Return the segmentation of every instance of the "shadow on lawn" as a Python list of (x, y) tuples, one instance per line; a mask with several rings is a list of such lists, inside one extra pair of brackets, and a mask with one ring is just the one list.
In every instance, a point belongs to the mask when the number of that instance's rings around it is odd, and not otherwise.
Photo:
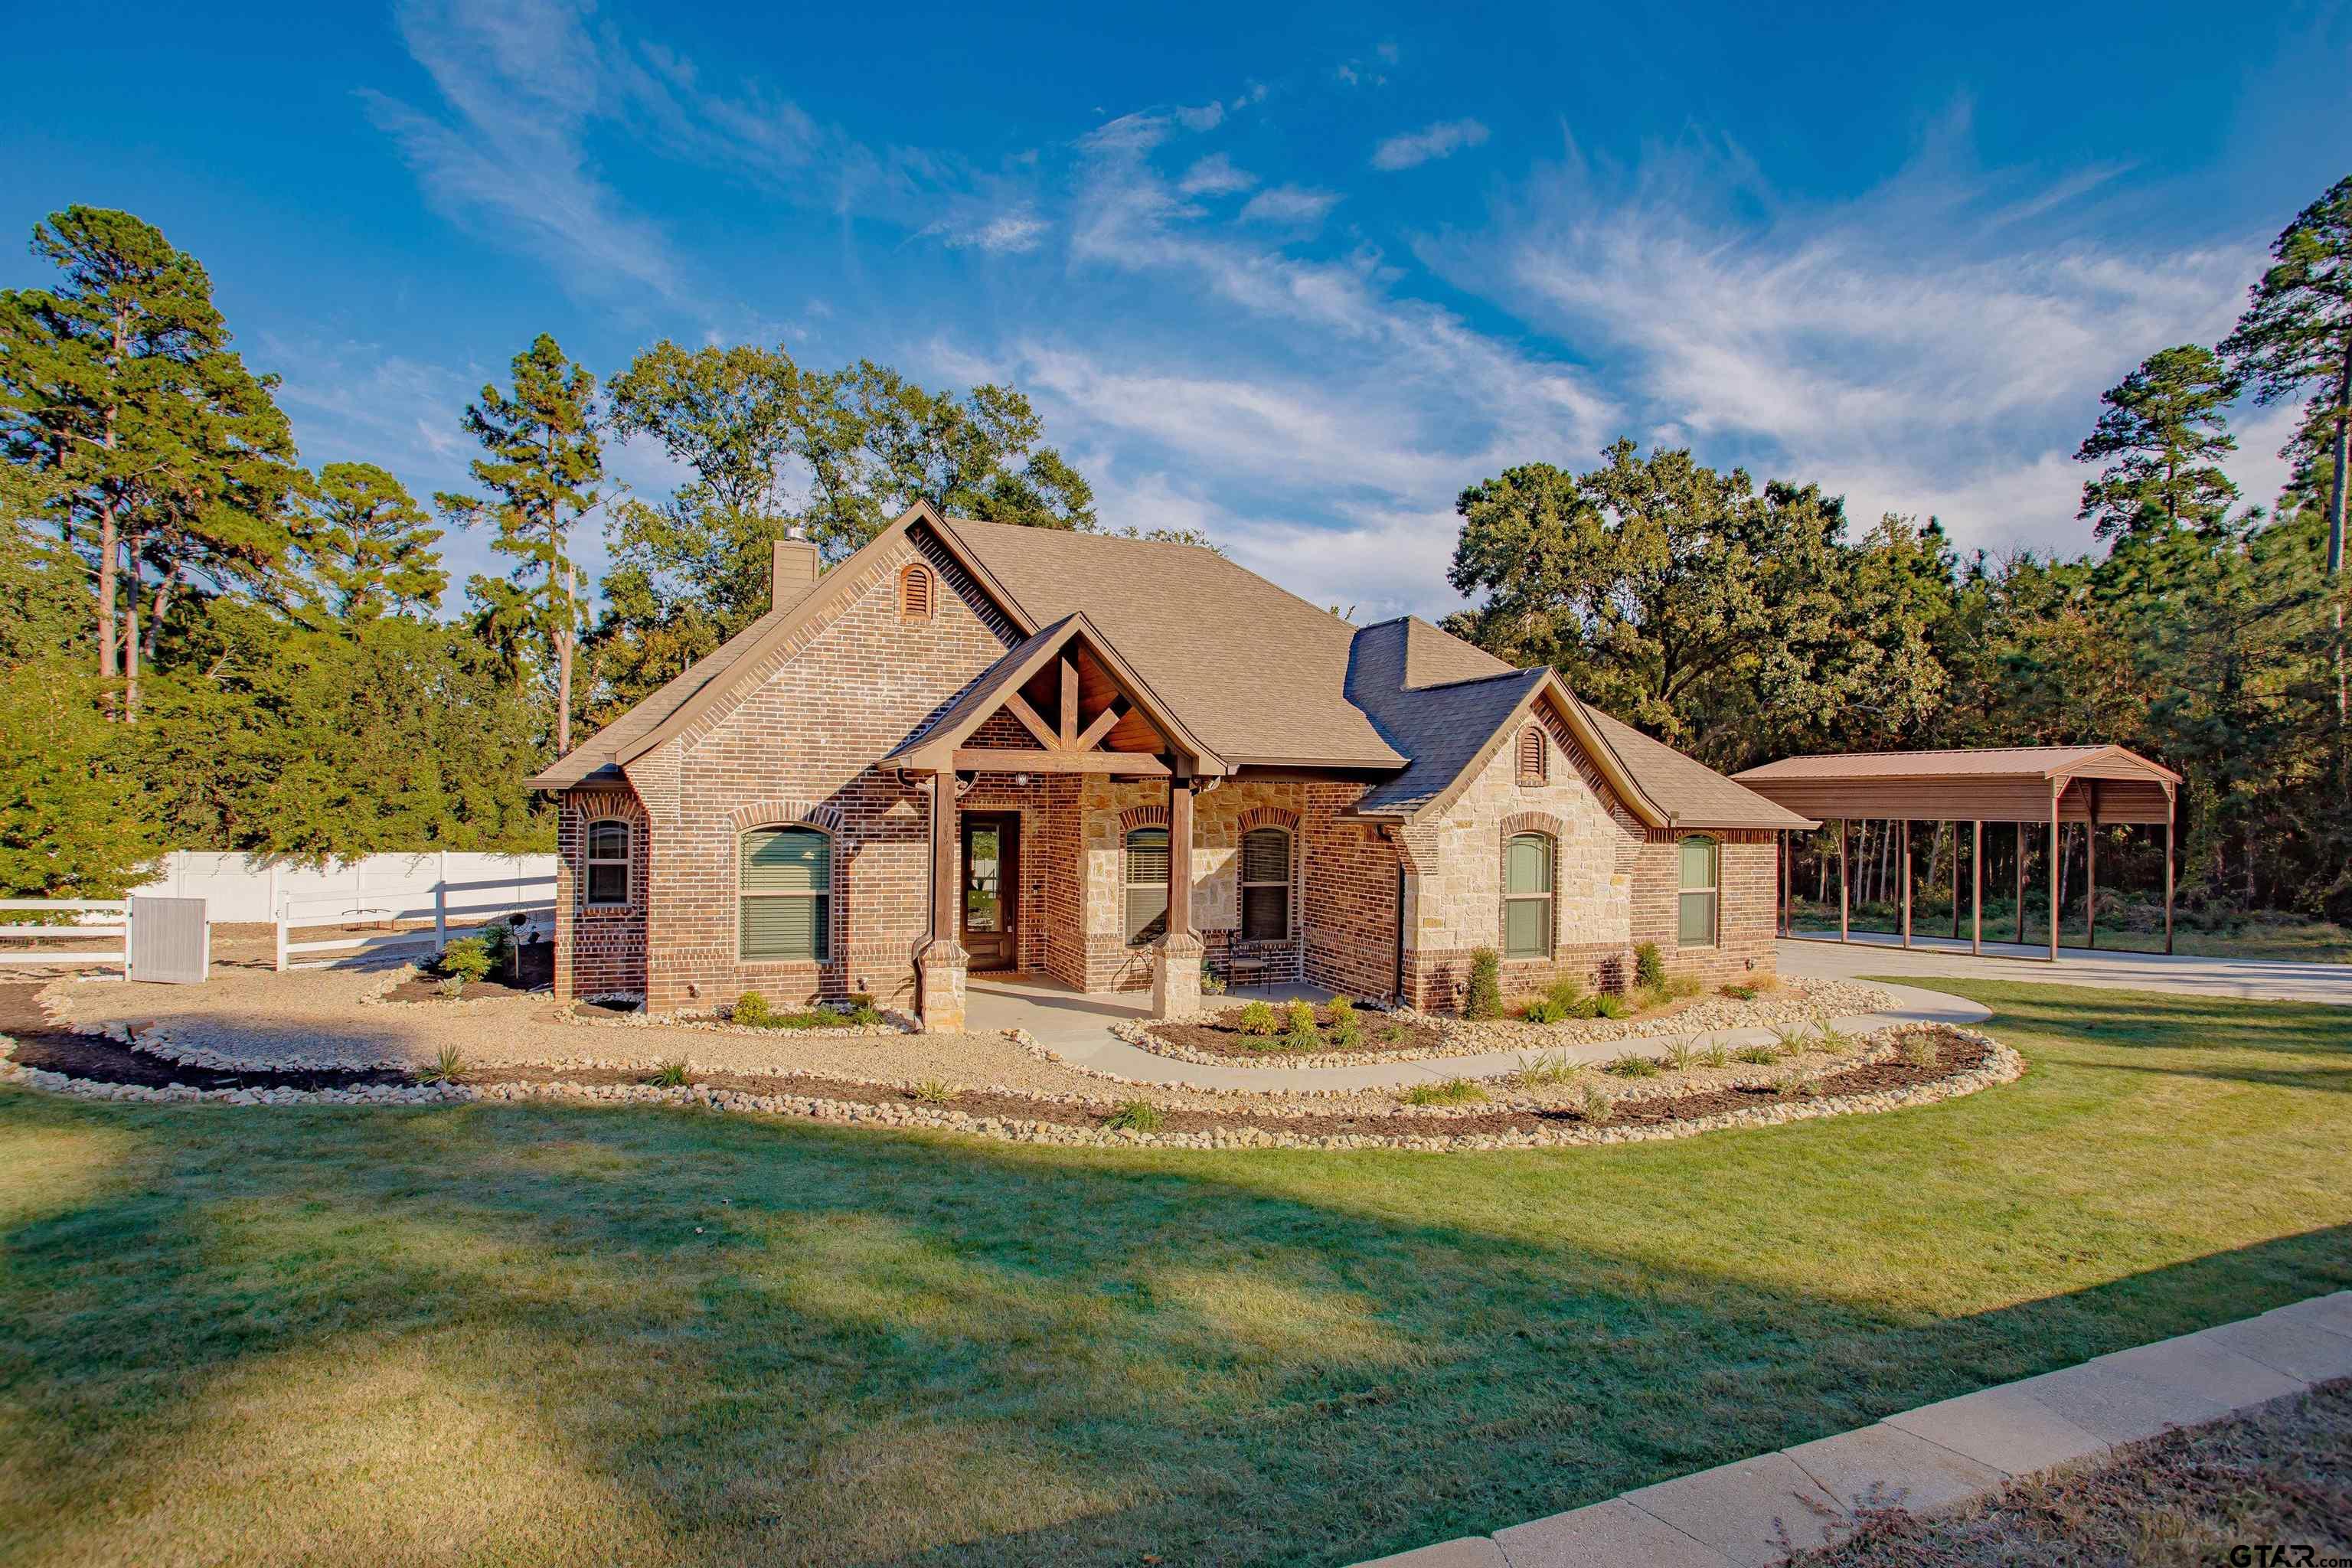
[[(1621, 1489), (2352, 1282), (2346, 1226), (2284, 1238), (1970, 1318), (1930, 1319), (1635, 1256), (1381, 1216), (1244, 1186), (1205, 1160), (1083, 1154), (737, 1118), (483, 1107), (394, 1115), (122, 1110), (0, 1095), (0, 1128), (68, 1132), (96, 1117), (131, 1141), (117, 1186), (5, 1232), (0, 1337), (15, 1347), (5, 1385), (17, 1422), (0, 1497), (79, 1498), (94, 1489), (131, 1512), (163, 1503), (142, 1456), (182, 1442), (228, 1374), (274, 1359), (468, 1327), (496, 1344), (460, 1373), (562, 1419), (582, 1392), (563, 1377), (627, 1379), (658, 1356), (664, 1408), (565, 1426), (583, 1464), (647, 1502), (685, 1559), (934, 1562), (1344, 1562), (1591, 1501)], [(1413, 1171), (1412, 1155), (1346, 1160), (1351, 1203), (1377, 1199), (1376, 1173)], [(79, 1471), (90, 1422), (110, 1424), (104, 1475)]]

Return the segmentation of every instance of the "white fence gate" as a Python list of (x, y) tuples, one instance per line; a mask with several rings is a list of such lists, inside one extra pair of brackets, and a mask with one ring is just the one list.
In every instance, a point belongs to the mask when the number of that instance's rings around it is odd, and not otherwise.
[(132, 981), (200, 985), (208, 978), (210, 924), (205, 899), (134, 895), (129, 901), (129, 932), (126, 974)]

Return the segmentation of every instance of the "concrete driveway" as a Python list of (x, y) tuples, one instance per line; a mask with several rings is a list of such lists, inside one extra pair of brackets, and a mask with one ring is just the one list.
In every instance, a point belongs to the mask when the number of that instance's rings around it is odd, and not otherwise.
[(1858, 978), (1865, 975), (1943, 976), (2352, 1006), (2352, 965), (2061, 949), (2060, 960), (2051, 963), (2045, 947), (1987, 942), (1983, 956), (1971, 955), (1966, 942), (1916, 936), (1908, 951), (1892, 935), (1857, 933), (1846, 945), (1831, 937), (1801, 936), (1778, 942), (1779, 972), (1790, 977)]

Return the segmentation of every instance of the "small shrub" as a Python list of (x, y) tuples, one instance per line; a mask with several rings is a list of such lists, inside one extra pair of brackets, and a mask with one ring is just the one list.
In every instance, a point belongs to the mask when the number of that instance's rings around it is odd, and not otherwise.
[(867, 1026), (884, 1023), (883, 1015), (877, 1006), (872, 996), (865, 994), (856, 994), (849, 997), (845, 1014), (846, 1021), (854, 1026)]
[(1618, 1076), (1635, 1079), (1644, 1079), (1657, 1076), (1661, 1069), (1657, 1061), (1650, 1057), (1631, 1051), (1622, 1052), (1606, 1065), (1604, 1070)]
[(943, 1080), (935, 1079), (927, 1079), (916, 1084), (912, 1091), (917, 1100), (934, 1104), (945, 1103), (952, 1100), (956, 1092), (955, 1087)]
[(1644, 1012), (1664, 1006), (1669, 998), (1663, 987), (1643, 987), (1632, 992), (1628, 1004), (1633, 1012)]
[(1436, 1083), (1415, 1085), (1406, 1090), (1402, 1098), (1407, 1103), (1418, 1106), (1453, 1105), (1484, 1102), (1488, 1097), (1485, 1089), (1467, 1079), (1456, 1078)]
[(1572, 976), (1564, 975), (1556, 979), (1546, 994), (1546, 997), (1560, 1008), (1564, 1016), (1574, 1009), (1585, 996), (1585, 988), (1581, 981)]
[(1662, 956), (1655, 942), (1644, 942), (1637, 944), (1635, 951), (1635, 984), (1646, 989), (1662, 989), (1664, 983), (1664, 971)]
[(1779, 989), (1780, 980), (1776, 974), (1765, 973), (1753, 976), (1746, 983), (1753, 992), (1759, 994), (1769, 993)]
[(1103, 1124), (1110, 1130), (1149, 1132), (1159, 1131), (1164, 1121), (1160, 1110), (1150, 1102), (1139, 1099), (1128, 1100), (1118, 1104)]
[(1696, 1065), (1699, 1053), (1690, 1042), (1677, 1039), (1668, 1047), (1665, 1059), (1669, 1067), (1677, 1071), (1687, 1071)]
[(1826, 1053), (1842, 1054), (1853, 1048), (1856, 1043), (1853, 1037), (1836, 1028), (1831, 1017), (1825, 1011), (1816, 1015), (1817, 1048)]
[(1525, 1003), (1520, 1011), (1520, 1016), (1528, 1022), (1542, 1025), (1559, 1023), (1570, 1016), (1570, 1008), (1552, 997), (1548, 995), (1534, 998)]
[(1665, 979), (1663, 987), (1664, 994), (1669, 1000), (1683, 1000), (1697, 996), (1704, 992), (1704, 984), (1696, 974), (1685, 971), (1675, 973)]
[(1253, 1000), (1242, 1008), (1237, 1024), (1238, 1031), (1246, 1036), (1263, 1037), (1274, 1036), (1278, 1026), (1278, 1017), (1271, 1005), (1262, 1000)]
[(466, 937), (447, 943), (441, 952), (436, 963), (440, 973), (467, 981), (482, 980), (490, 971), (492, 961), (487, 945), (480, 937)]
[(1710, 1043), (1700, 1056), (1701, 1062), (1708, 1068), (1722, 1068), (1731, 1065), (1732, 1058), (1730, 1051), (1721, 1041)]
[(1939, 1058), (1938, 1045), (1934, 1037), (1923, 1031), (1906, 1034), (1901, 1037), (1901, 1051), (1905, 1061), (1916, 1068), (1928, 1068), (1936, 1066)]
[(1586, 1080), (1580, 1094), (1578, 1110), (1584, 1120), (1594, 1124), (1604, 1124), (1612, 1120), (1616, 1110), (1616, 1098), (1606, 1088), (1590, 1080)]
[(1596, 1016), (1613, 1020), (1625, 1018), (1631, 1015), (1633, 1009), (1623, 999), (1613, 995), (1604, 994), (1593, 999)]
[(1720, 994), (1730, 999), (1745, 1001), (1753, 999), (1759, 994), (1754, 985), (1735, 983), (1723, 984), (1719, 989)]
[(662, 1062), (655, 1071), (650, 1081), (659, 1087), (685, 1087), (692, 1082), (688, 1062), (685, 1058), (679, 1058)]
[(1602, 996), (1586, 996), (1579, 999), (1570, 1009), (1570, 1016), (1579, 1019), (1591, 1019), (1601, 1016)]
[(421, 1082), (433, 1084), (455, 1081), (462, 1076), (468, 1065), (463, 1052), (456, 1046), (444, 1046), (438, 1049), (435, 1064), (419, 1070), (416, 1076)]
[(1811, 1037), (1807, 1027), (1801, 1024), (1772, 1025), (1772, 1031), (1781, 1049), (1791, 1054), (1804, 1051)]
[(466, 982), (464, 976), (453, 974), (441, 980), (436, 986), (437, 994), (445, 999), (455, 1001), (462, 998)]
[(1791, 1078), (1782, 1085), (1783, 1090), (1794, 1098), (1810, 1099), (1821, 1097), (1825, 1091), (1819, 1074), (1805, 1073)]
[(769, 1003), (762, 994), (748, 990), (740, 996), (730, 1012), (731, 1022), (748, 1026), (764, 1027), (772, 1026), (773, 1015)]
[(1286, 1032), (1294, 1035), (1304, 1034), (1319, 1037), (1317, 1010), (1313, 1004), (1299, 998), (1287, 1004), (1283, 1012)]
[(1343, 1049), (1351, 1048), (1360, 1044), (1362, 1039), (1362, 1026), (1351, 999), (1343, 994), (1334, 996), (1326, 1007), (1330, 1043)]
[(1223, 995), (1228, 988), (1224, 979), (1212, 973), (1204, 971), (1201, 976), (1200, 984), (1201, 994), (1205, 996)]
[(518, 950), (516, 928), (507, 921), (499, 920), (484, 928), (480, 940), (494, 969), (507, 967), (513, 960)]
[(1408, 1038), (1409, 1031), (1405, 1024), (1401, 1021), (1391, 1021), (1383, 1031), (1382, 1037), (1385, 1043), (1393, 1044), (1401, 1044)]
[(1471, 954), (1465, 1016), (1474, 1020), (1489, 1020), (1501, 1016), (1503, 1010), (1500, 987), (1500, 956), (1492, 947), (1479, 947)]
[(1769, 1064), (1779, 1060), (1781, 1054), (1776, 1047), (1759, 1042), (1741, 1047), (1734, 1053), (1736, 1059), (1743, 1063), (1760, 1065)]
[(1562, 1052), (1553, 1051), (1520, 1057), (1520, 1068), (1515, 1077), (1521, 1087), (1534, 1087), (1571, 1082), (1579, 1078), (1579, 1070)]

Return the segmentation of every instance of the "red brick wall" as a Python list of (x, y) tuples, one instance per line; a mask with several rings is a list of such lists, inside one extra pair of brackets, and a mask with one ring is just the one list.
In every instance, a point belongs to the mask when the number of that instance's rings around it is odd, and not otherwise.
[(1362, 784), (1315, 782), (1307, 784), (1301, 826), (1304, 857), (1302, 900), (1305, 978), (1311, 983), (1359, 997), (1386, 999), (1395, 995), (1399, 877), (1402, 862), (1395, 844), (1383, 826), (1338, 818), (1367, 791)]
[[(650, 860), (647, 821), (642, 806), (625, 787), (607, 786), (567, 790), (559, 803), (556, 915), (557, 993), (562, 995), (643, 994), (646, 987), (646, 892)], [(586, 827), (591, 821), (616, 817), (630, 823), (630, 894), (627, 905), (590, 907), (584, 905)]]
[[(1778, 848), (1772, 832), (1724, 830), (1681, 836), (1653, 829), (1638, 851), (1633, 903), (1633, 942), (1655, 941), (1668, 972), (1690, 972), (1710, 985), (1775, 973), (1774, 931), (1778, 872)], [(1718, 940), (1713, 947), (1683, 948), (1678, 942), (1679, 837), (1711, 837), (1720, 843), (1718, 875)]]

